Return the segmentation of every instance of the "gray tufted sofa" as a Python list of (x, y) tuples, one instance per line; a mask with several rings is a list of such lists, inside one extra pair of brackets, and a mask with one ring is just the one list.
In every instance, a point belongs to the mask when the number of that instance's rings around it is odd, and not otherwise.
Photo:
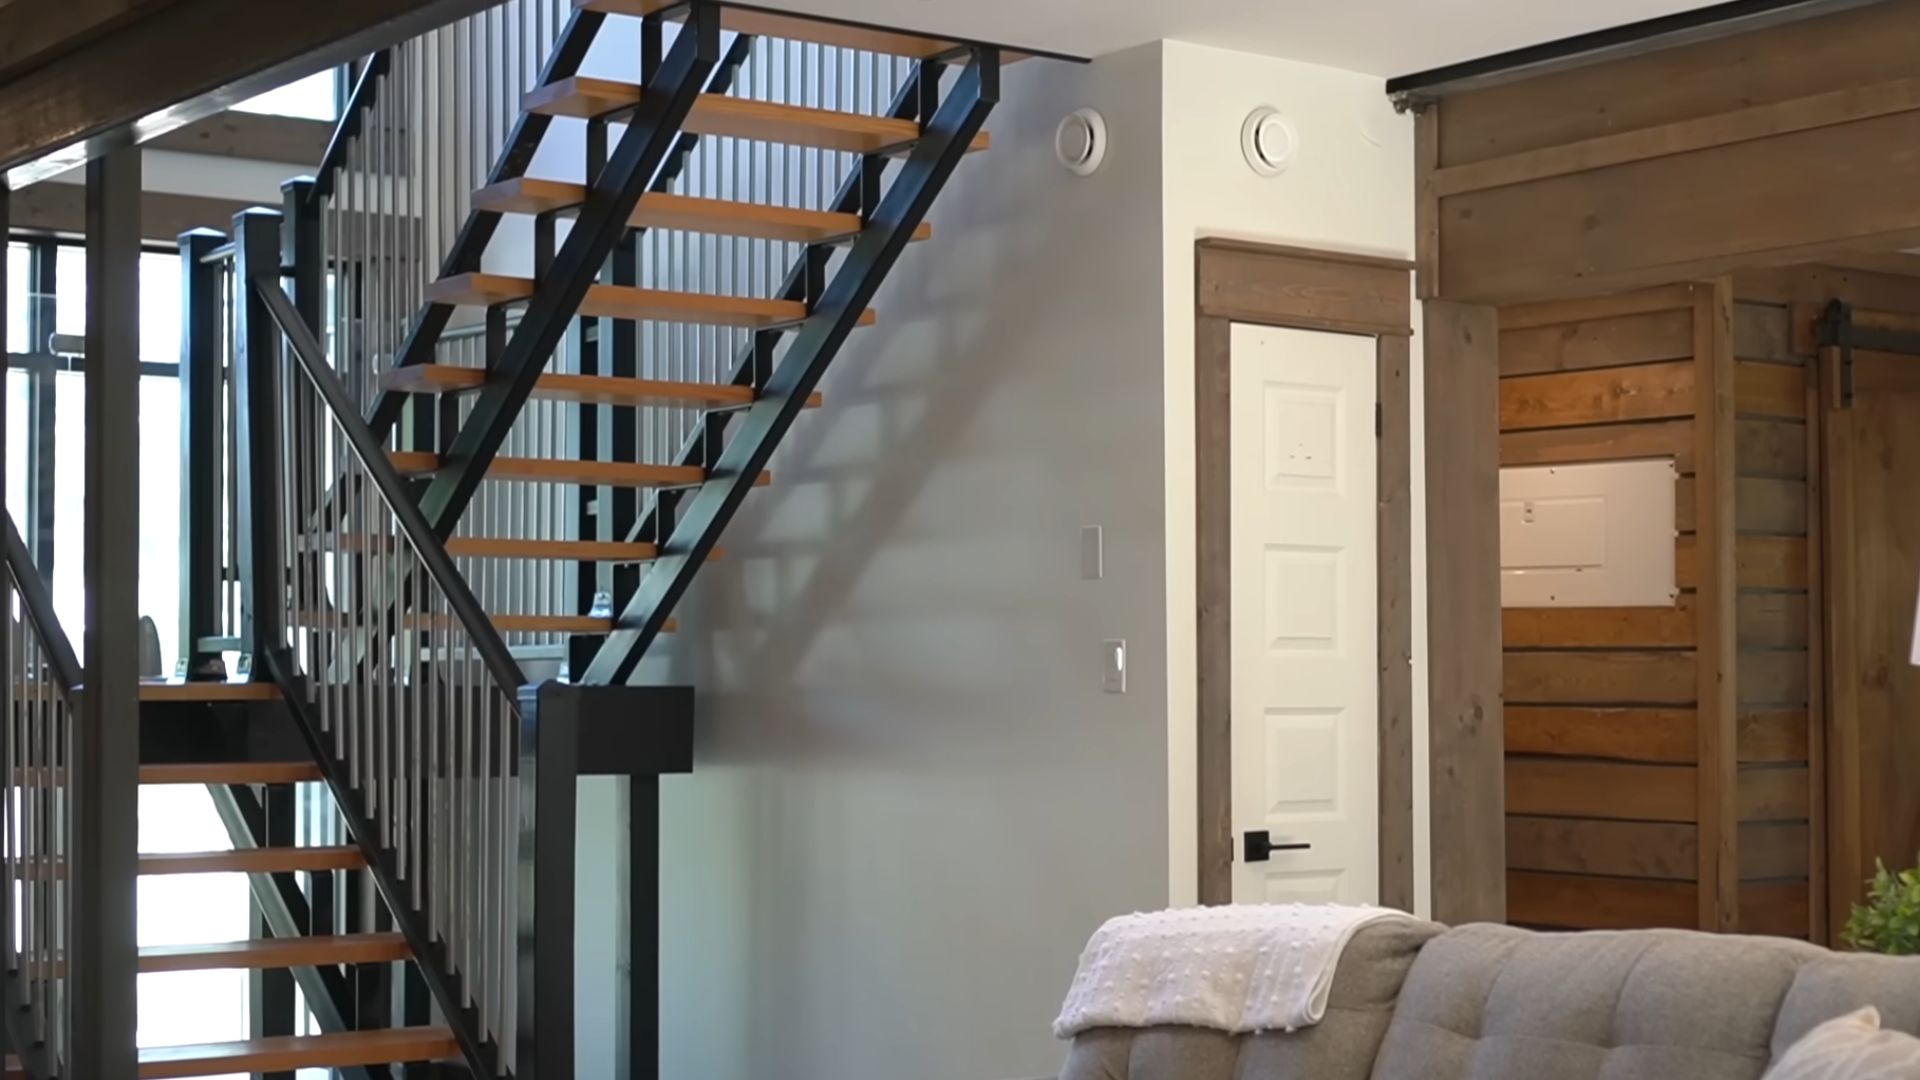
[(1790, 940), (1665, 931), (1544, 934), (1488, 924), (1446, 929), (1428, 922), (1368, 926), (1352, 940), (1334, 977), (1326, 1019), (1301, 1033), (1240, 1036), (1191, 1028), (1103, 1029), (1085, 1032), (1073, 1042), (1061, 1080), (1758, 1080), (1775, 1057), (1816, 1024), (1869, 1004), (1879, 1007), (1885, 1027), (1920, 1034), (1920, 960), (1837, 953)]

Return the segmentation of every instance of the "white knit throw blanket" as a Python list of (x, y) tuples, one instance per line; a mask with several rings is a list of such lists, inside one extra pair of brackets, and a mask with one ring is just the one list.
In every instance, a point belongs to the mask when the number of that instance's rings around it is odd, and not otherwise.
[(1346, 944), (1361, 927), (1383, 920), (1412, 918), (1401, 911), (1374, 907), (1289, 904), (1189, 908), (1111, 918), (1092, 938), (1083, 953), (1054, 1031), (1062, 1039), (1098, 1027), (1197, 1026), (1233, 1033), (1295, 1030), (1322, 1020), (1333, 975)]

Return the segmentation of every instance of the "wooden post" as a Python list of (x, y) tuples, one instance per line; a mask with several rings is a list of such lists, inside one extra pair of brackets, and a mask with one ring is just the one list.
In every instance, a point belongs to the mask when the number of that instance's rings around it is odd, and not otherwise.
[(1499, 461), (1498, 382), (1498, 315), (1492, 307), (1430, 300), (1424, 304), (1429, 650), (1430, 801), (1432, 917), (1447, 923), (1503, 920), (1506, 909), (1501, 617), (1499, 591), (1498, 479)]
[(1732, 931), (1739, 928), (1737, 693), (1735, 459), (1735, 363), (1732, 347), (1732, 291), (1729, 279), (1694, 286), (1693, 325), (1696, 402), (1694, 423), (1697, 575), (1696, 630), (1698, 854), (1698, 917), (1701, 930)]

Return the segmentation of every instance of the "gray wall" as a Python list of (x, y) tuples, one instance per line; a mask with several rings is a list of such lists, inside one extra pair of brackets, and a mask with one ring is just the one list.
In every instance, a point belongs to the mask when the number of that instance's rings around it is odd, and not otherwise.
[[(910, 250), (879, 299), (880, 326), (861, 331), (825, 381), (826, 408), (804, 418), (724, 541), (728, 559), (704, 570), (656, 676), (695, 684), (702, 706), (697, 773), (667, 781), (664, 871), (664, 1075), (720, 1080), (996, 1080), (1052, 1074), (1062, 1057), (1048, 1030), (1082, 943), (1105, 917), (1167, 902), (1167, 763), (1162, 428), (1160, 50), (1156, 44), (1083, 67), (1034, 61), (1011, 67), (991, 127), (995, 148), (968, 161), (934, 212), (935, 238)], [(1102, 108), (1114, 130), (1112, 158), (1097, 176), (1078, 180), (1052, 160), (1053, 125), (1080, 105)], [(1099, 642), (1124, 637), (1138, 660), (1125, 697), (1100, 692)], [(1107, 578), (1080, 579), (1079, 530), (1095, 523), (1107, 529)]]

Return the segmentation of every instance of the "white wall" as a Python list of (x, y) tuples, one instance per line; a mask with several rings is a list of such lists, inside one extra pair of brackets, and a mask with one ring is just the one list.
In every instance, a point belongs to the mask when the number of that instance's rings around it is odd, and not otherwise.
[[(774, 487), (754, 494), (683, 612), (670, 675), (697, 686), (702, 704), (696, 774), (665, 781), (665, 1075), (714, 1079), (979, 1080), (1053, 1075), (1063, 1053), (1048, 1031), (1084, 940), (1107, 916), (1166, 903), (1166, 687), (1156, 659), (1165, 653), (1159, 115), (1160, 48), (1153, 45), (1083, 66), (1030, 62), (1008, 69), (991, 152), (969, 159), (934, 211), (935, 238), (908, 251), (877, 303), (880, 325), (860, 332), (823, 384), (827, 408), (804, 418), (772, 465)], [(1098, 176), (1078, 180), (1052, 160), (1051, 130), (1065, 112), (1096, 105), (1115, 123), (1113, 158)], [(1124, 697), (1100, 692), (1099, 642), (1124, 637), (1145, 661)], [(1079, 529), (1106, 528), (1107, 578), (1080, 579)]]
[[(1212, 235), (1411, 259), (1415, 242), (1412, 119), (1394, 114), (1379, 79), (1324, 67), (1168, 41), (1163, 52), (1164, 271), (1165, 511), (1167, 647), (1168, 891), (1175, 904), (1197, 902), (1195, 707), (1197, 692), (1194, 504), (1194, 241)], [(1415, 626), (1416, 896), (1426, 896), (1424, 512), (1419, 350), (1416, 344), (1413, 385)], [(1246, 166), (1240, 147), (1240, 126), (1251, 111), (1266, 104), (1289, 116), (1299, 135), (1299, 155), (1279, 177), (1262, 177)]]

